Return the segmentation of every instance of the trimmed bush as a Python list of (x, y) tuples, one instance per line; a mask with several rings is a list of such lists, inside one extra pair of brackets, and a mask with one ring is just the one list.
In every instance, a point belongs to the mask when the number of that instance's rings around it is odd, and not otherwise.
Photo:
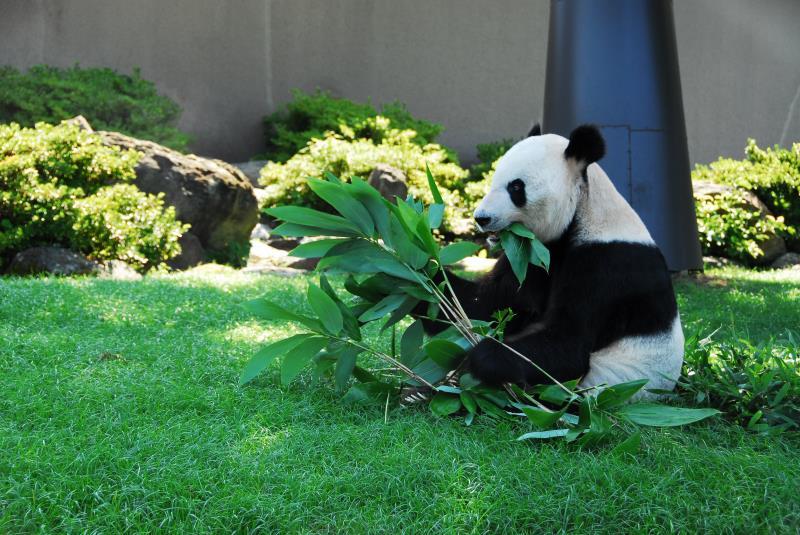
[(22, 73), (11, 66), (0, 67), (0, 122), (5, 123), (15, 122), (27, 127), (32, 127), (39, 122), (56, 123), (81, 114), (97, 129), (115, 131), (143, 139), (150, 140), (177, 150), (185, 151), (190, 137), (176, 128), (181, 111), (178, 105), (168, 97), (158, 94), (154, 84), (142, 78), (138, 69), (134, 70), (132, 75), (124, 75), (107, 68), (94, 68), (82, 69), (77, 66), (65, 69), (41, 65), (32, 67), (27, 73)]
[[(384, 130), (374, 128), (375, 120), (378, 115), (388, 118), (395, 129), (404, 130), (413, 130), (416, 134), (412, 141), (421, 147), (434, 142), (444, 128), (440, 125), (414, 118), (402, 103), (395, 102), (384, 105), (379, 113), (371, 104), (361, 104), (345, 99), (332, 98), (329, 93), (318, 90), (310, 95), (298, 90), (293, 90), (293, 99), (282, 109), (264, 119), (267, 148), (264, 158), (277, 162), (285, 162), (302, 149), (314, 138), (321, 139), (329, 132), (345, 135), (349, 137), (369, 139), (376, 143), (381, 143)], [(451, 162), (458, 162), (454, 152), (445, 149)]]
[(729, 191), (714, 195), (694, 194), (699, 236), (703, 253), (708, 255), (721, 256), (738, 260), (748, 264), (756, 263), (765, 254), (761, 247), (764, 243), (776, 236), (787, 236), (793, 231), (784, 222), (783, 218), (759, 212), (748, 203), (746, 191), (739, 188), (733, 188)]
[(307, 184), (307, 177), (322, 177), (327, 171), (341, 177), (359, 176), (365, 177), (379, 164), (387, 164), (403, 171), (408, 178), (409, 194), (426, 202), (432, 202), (425, 169), (427, 164), (440, 185), (447, 209), (445, 227), (450, 231), (461, 234), (468, 232), (471, 226), (462, 192), (467, 172), (458, 165), (451, 162), (447, 152), (438, 144), (421, 145), (415, 142), (417, 135), (415, 131), (394, 128), (390, 118), (380, 116), (366, 119), (367, 128), (376, 135), (369, 138), (358, 137), (355, 131), (345, 128), (343, 133), (329, 132), (319, 139), (314, 139), (285, 163), (270, 162), (261, 170), (261, 182), (266, 188), (264, 207), (293, 204), (327, 209), (311, 192)]
[[(692, 173), (693, 180), (704, 180), (727, 185), (754, 193), (768, 208), (777, 220), (781, 220), (787, 228), (782, 233), (790, 250), (800, 251), (800, 235), (797, 230), (800, 226), (800, 143), (795, 143), (791, 149), (776, 147), (763, 149), (759, 148), (754, 140), (749, 139), (745, 151), (745, 160), (722, 158), (708, 165), (698, 165)], [(730, 221), (729, 226), (744, 223), (738, 215), (739, 222)]]
[(178, 239), (188, 227), (179, 223), (172, 208), (164, 209), (162, 199), (142, 192), (125, 182), (135, 178), (134, 168), (140, 155), (136, 152), (103, 145), (99, 136), (65, 123), (56, 126), (40, 123), (34, 128), (24, 128), (14, 123), (0, 126), (0, 265), (17, 252), (31, 246), (55, 244), (73, 248), (96, 260), (122, 259), (139, 269), (149, 269), (180, 253)]

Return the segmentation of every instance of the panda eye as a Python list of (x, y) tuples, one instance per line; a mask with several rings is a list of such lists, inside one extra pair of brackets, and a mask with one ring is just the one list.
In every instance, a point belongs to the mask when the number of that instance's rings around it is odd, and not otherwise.
[(520, 207), (524, 206), (526, 202), (525, 185), (523, 181), (519, 179), (515, 179), (507, 185), (507, 190), (510, 196), (512, 202), (515, 206)]

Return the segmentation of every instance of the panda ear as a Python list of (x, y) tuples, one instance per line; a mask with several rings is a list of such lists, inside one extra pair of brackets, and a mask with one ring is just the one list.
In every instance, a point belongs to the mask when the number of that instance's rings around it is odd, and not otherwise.
[(541, 133), (541, 128), (540, 123), (536, 122), (531, 128), (527, 135), (526, 134), (526, 138), (529, 137), (540, 136), (542, 132)]
[(564, 154), (567, 159), (572, 159), (580, 164), (583, 170), (591, 164), (601, 159), (605, 154), (605, 142), (598, 128), (594, 125), (580, 125), (570, 133), (569, 143)]

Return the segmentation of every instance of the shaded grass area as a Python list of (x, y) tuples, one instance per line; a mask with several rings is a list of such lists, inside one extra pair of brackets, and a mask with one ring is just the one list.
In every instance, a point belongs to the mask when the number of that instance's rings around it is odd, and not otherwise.
[[(756, 436), (718, 420), (687, 428), (645, 431), (643, 451), (635, 458), (617, 459), (606, 449), (581, 453), (562, 444), (528, 444), (514, 441), (526, 425), (480, 421), (471, 427), (415, 409), (371, 407), (341, 405), (330, 387), (299, 381), (287, 388), (279, 387), (275, 367), (247, 388), (235, 384), (242, 366), (260, 343), (289, 333), (287, 326), (256, 324), (237, 305), (263, 292), (293, 308), (304, 306), (305, 280), (213, 270), (132, 281), (0, 279), (0, 532), (67, 531), (136, 532), (212, 531), (335, 532), (543, 532), (698, 531), (795, 531), (800, 525), (798, 440), (791, 436), (773, 439)], [(686, 279), (676, 282), (686, 331), (721, 329), (717, 336), (747, 336), (764, 340), (800, 323), (800, 276), (724, 270), (701, 282)]]

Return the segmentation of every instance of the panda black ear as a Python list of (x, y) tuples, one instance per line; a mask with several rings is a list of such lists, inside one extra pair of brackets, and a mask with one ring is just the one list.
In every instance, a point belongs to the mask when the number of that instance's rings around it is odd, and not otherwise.
[(580, 162), (584, 169), (590, 164), (600, 160), (605, 154), (605, 142), (598, 128), (594, 125), (587, 124), (579, 126), (573, 130), (570, 136), (568, 145), (565, 151), (565, 157)]
[(541, 131), (541, 127), (539, 123), (537, 121), (531, 128), (526, 137), (529, 137), (540, 136), (542, 132)]

